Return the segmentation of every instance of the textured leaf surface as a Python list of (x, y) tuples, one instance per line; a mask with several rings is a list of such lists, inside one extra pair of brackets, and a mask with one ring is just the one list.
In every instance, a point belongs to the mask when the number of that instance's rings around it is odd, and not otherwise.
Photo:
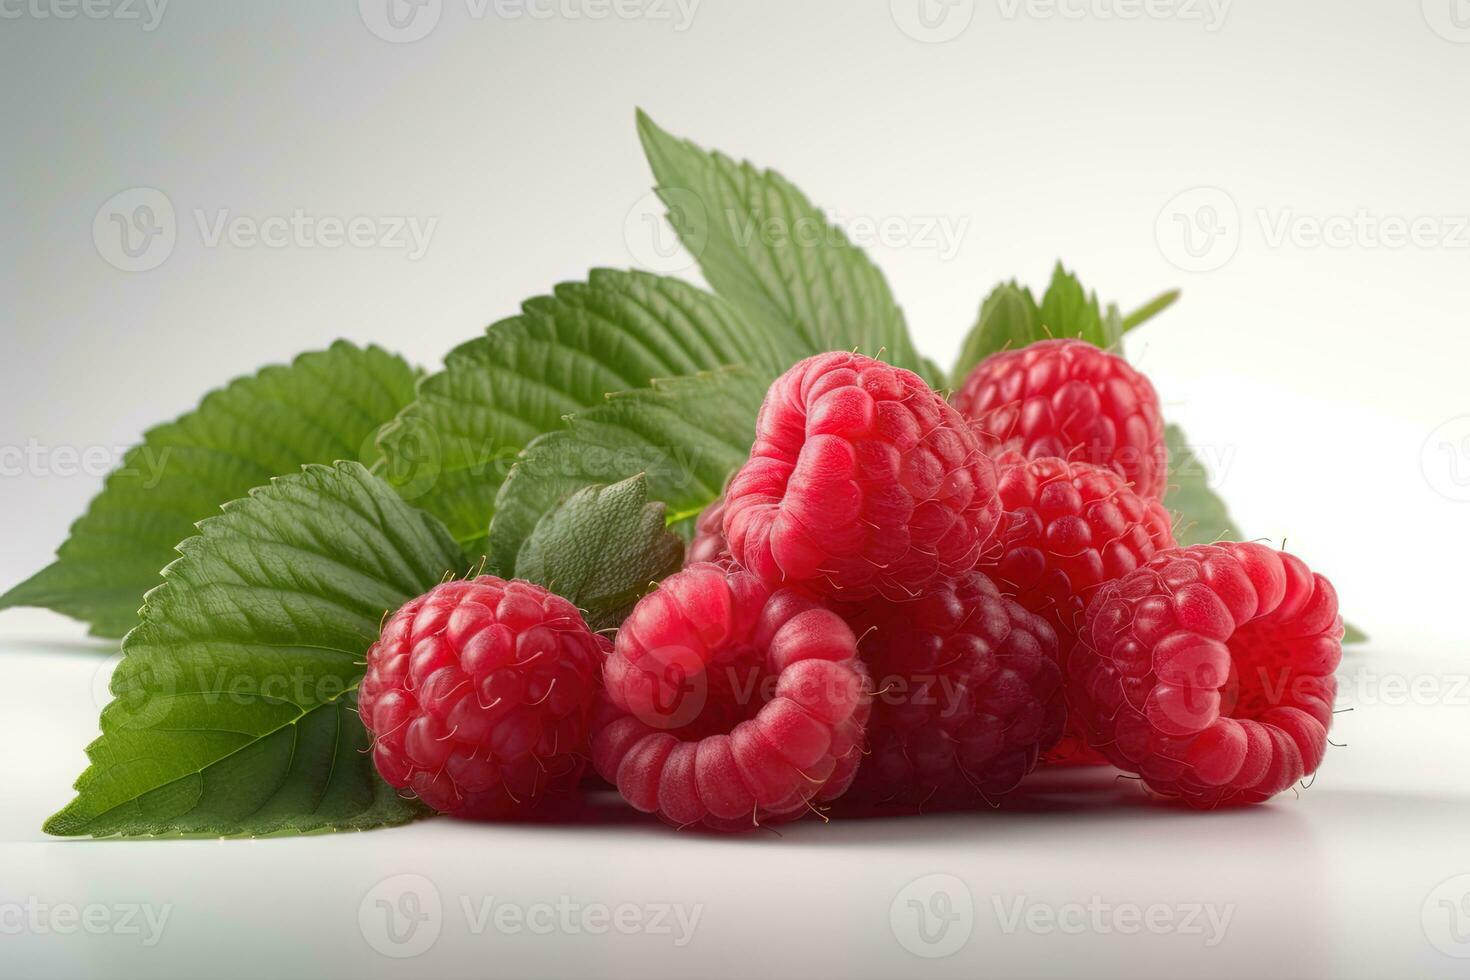
[(611, 396), (603, 405), (572, 417), (567, 429), (542, 436), (528, 447), (501, 489), (490, 537), (490, 557), (493, 568), (513, 567), (526, 541), (543, 516), (559, 502), (586, 486), (613, 484), (641, 474), (646, 476), (649, 497), (668, 505), (667, 522), (685, 533), (700, 510), (720, 494), (727, 478), (745, 460), (754, 437), (754, 421), (767, 386), (764, 378), (739, 369), (705, 373), (658, 383), (655, 387)]
[(791, 183), (774, 171), (764, 171), (668, 134), (642, 112), (637, 115), (640, 136), (673, 227), (713, 288), (756, 321), (795, 331), (809, 353), (854, 349), (919, 373), (937, 385), (941, 379), (917, 353), (903, 316), (881, 271)]
[(512, 569), (501, 573), (541, 584), (577, 604), (595, 630), (618, 626), (634, 603), (660, 580), (680, 567), (684, 551), (683, 542), (666, 528), (664, 503), (649, 501), (647, 478), (641, 475), (610, 486), (589, 486), (577, 491), (543, 515), (521, 548)]
[(76, 783), (77, 798), (45, 825), (46, 832), (59, 835), (261, 834), (322, 829), (356, 829), (408, 821), (420, 811), (378, 779), (366, 750), (369, 739), (353, 707), (364, 659), (385, 614), (454, 573), (463, 574), (467, 561), (440, 522), (401, 501), (391, 488), (355, 462), (309, 467), (226, 505), (223, 514), (200, 523), (200, 533), (179, 545), (181, 557), (164, 571), (164, 584), (148, 594), (140, 625), (128, 635), (111, 685), (115, 699), (101, 712), (102, 735), (87, 748), (91, 764)]
[(297, 471), (302, 464), (372, 457), (374, 432), (412, 400), (416, 373), (402, 359), (375, 347), (361, 348), (340, 341), (327, 350), (303, 354), (288, 366), (272, 366), (207, 395), (196, 410), (147, 432), (142, 443), (130, 450), (61, 546), (56, 561), (0, 598), (0, 607), (42, 606), (90, 623), (94, 636), (120, 637), (136, 624), (144, 594), (159, 583), (158, 571), (175, 557), (174, 545), (193, 534), (195, 522), (218, 512), (219, 506), (280, 475)]
[(772, 378), (804, 353), (789, 332), (749, 324), (725, 301), (680, 281), (646, 273), (595, 270), (586, 283), (568, 283), (524, 304), (522, 314), (493, 324), (484, 335), (449, 353), (444, 370), (423, 380), (415, 402), (385, 431), (380, 443), (385, 458), (380, 473), (406, 497), (441, 519), (471, 555), (483, 554), (497, 493), (521, 449), (540, 435), (563, 428), (567, 415), (601, 403), (608, 393), (647, 388), (654, 379), (688, 375), (729, 365), (746, 364), (758, 375)]

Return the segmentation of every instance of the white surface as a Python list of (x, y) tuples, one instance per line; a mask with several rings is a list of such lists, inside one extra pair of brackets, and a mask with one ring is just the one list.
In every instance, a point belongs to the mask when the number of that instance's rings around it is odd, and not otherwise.
[[(1012, 275), (1041, 288), (1056, 257), (1125, 308), (1178, 285), (1182, 303), (1132, 338), (1129, 349), (1203, 452), (1247, 534), (1283, 539), (1338, 585), (1346, 612), (1375, 638), (1348, 666), (1370, 671), (1312, 789), (1251, 812), (1198, 816), (1139, 805), (1135, 788), (1098, 773), (1060, 801), (1040, 787), (1007, 812), (787, 829), (783, 836), (721, 842), (643, 825), (495, 831), (440, 822), (355, 836), (236, 842), (47, 842), (37, 826), (65, 801), (95, 727), (98, 651), (77, 647), (81, 630), (43, 612), (0, 613), (0, 929), (10, 929), (6, 903), (144, 903), (172, 909), (157, 946), (133, 936), (0, 931), (0, 975), (157, 977), (626, 975), (919, 976), (1466, 976), (1470, 966), (1433, 946), (1470, 869), (1470, 712), (1463, 613), (1470, 537), (1470, 279), (1465, 235), (1470, 39), (1448, 17), (1458, 0), (1234, 0), (1222, 22), (1102, 16), (1113, 5), (1067, 0), (1068, 17), (1022, 0), (961, 0), (941, 9), (973, 14), (947, 44), (921, 43), (898, 27), (913, 2), (702, 0), (686, 30), (658, 20), (470, 17), (486, 5), (444, 0), (437, 26), (417, 43), (390, 44), (371, 33), (353, 4), (171, 2), (153, 31), (120, 19), (37, 17), (50, 0), (27, 0), (0, 27), (0, 160), (0, 532), (0, 587), (41, 568), (102, 480), (75, 457), (126, 445), (231, 377), (342, 336), (385, 344), (426, 366), (522, 301), (592, 267), (647, 261), (640, 211), (650, 182), (631, 124), (635, 104), (672, 131), (778, 169), (849, 224), (898, 219), (900, 239), (874, 247), (925, 353), (947, 360), (993, 282)], [(491, 895), (518, 903), (702, 903), (695, 939), (677, 950), (668, 936), (471, 934), (458, 901)], [(1209, 949), (1198, 936), (1002, 933), (992, 899), (1060, 909), (1096, 896), (1112, 904), (1207, 903), (1235, 909), (1224, 940)], [(209, 245), (196, 216), (266, 219), (302, 210), (315, 216), (435, 219), (428, 250)], [(437, 943), (415, 959), (382, 958), (359, 929), (359, 906), (378, 881), (405, 872), (430, 878), (446, 909)], [(888, 917), (901, 888), (930, 873), (955, 875), (974, 900), (973, 936), (951, 958), (924, 961), (898, 943)], [(128, 274), (105, 262), (92, 231), (104, 203), (138, 186), (164, 192), (179, 215), (176, 247), (156, 269)], [(1300, 233), (1357, 216), (1441, 222), (1441, 240), (1385, 248), (1360, 230), (1329, 246)], [(1183, 252), (1175, 215), (1197, 220), (1203, 203), (1236, 221), (1202, 263)], [(949, 250), (924, 237), (937, 221), (962, 230)]]
[[(64, 799), (96, 720), (92, 687), (106, 656), (66, 643), (0, 641), (0, 758), (10, 794), (0, 822), (0, 975), (19, 977), (427, 977), (604, 975), (637, 978), (761, 975), (778, 978), (1087, 976), (1106, 977), (1463, 977), (1470, 968), (1470, 687), (1462, 667), (1431, 653), (1371, 650), (1348, 659), (1335, 742), (1311, 787), (1252, 810), (1196, 815), (1146, 803), (1136, 785), (1103, 770), (1053, 772), (1037, 778), (1001, 812), (804, 824), (729, 840), (672, 831), (609, 802), (606, 823), (539, 829), (475, 826), (442, 819), (376, 832), (265, 840), (205, 841), (47, 841), (36, 828)], [(970, 895), (972, 914), (928, 935), (960, 946), (943, 959), (915, 955), (946, 948), (917, 940), (909, 897), (932, 902), (932, 875), (952, 876), (951, 895)], [(669, 911), (669, 931), (591, 934), (580, 926), (585, 909), (625, 905), (652, 919), (656, 905), (680, 906), (691, 932)], [(405, 876), (438, 896), (439, 910), (411, 933), (399, 917), (401, 945), (388, 940), (380, 898), (402, 902)], [(94, 916), (139, 931), (59, 934), (29, 924), (36, 905), (107, 908)], [(497, 928), (494, 909), (504, 902), (531, 921)], [(1152, 905), (1161, 932), (1137, 924)], [(122, 908), (143, 906), (126, 924)]]

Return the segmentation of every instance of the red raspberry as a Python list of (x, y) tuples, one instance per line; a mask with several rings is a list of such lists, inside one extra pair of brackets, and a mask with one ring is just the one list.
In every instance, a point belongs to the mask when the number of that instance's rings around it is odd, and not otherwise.
[(839, 616), (789, 589), (772, 594), (757, 576), (729, 565), (697, 564), (669, 577), (639, 603), (620, 630), (605, 670), (607, 700), (621, 713), (599, 721), (591, 743), (595, 768), (638, 810), (657, 813), (671, 824), (733, 831), (803, 815), (814, 801), (828, 801), (846, 790), (857, 767), (868, 709), (866, 673), (856, 655), (856, 639)]
[(861, 635), (860, 651), (874, 678), (874, 709), (869, 725), (869, 752), (847, 799), (854, 802), (951, 807), (988, 802), (1014, 788), (1037, 764), (1039, 752), (1052, 744), (1061, 732), (1065, 716), (1056, 636), (1047, 622), (1001, 594), (985, 574), (971, 571), (945, 583), (943, 588), (919, 600), (893, 604), (879, 600), (865, 604), (849, 621)]
[(694, 535), (687, 549), (684, 562), (685, 566), (698, 563), (725, 561), (731, 558), (730, 552), (723, 530), (725, 504), (723, 496), (709, 504), (697, 517)]
[(846, 601), (881, 595), (897, 600), (916, 597), (942, 577), (972, 568), (998, 519), (994, 468), (963, 419), (915, 374), (860, 355), (833, 351), (800, 361), (773, 384), (760, 411), (751, 458), (733, 478), (726, 496), (724, 528), (733, 557), (773, 587), (794, 586)]
[(1030, 458), (1063, 457), (1110, 467), (1126, 477), (1143, 497), (1162, 499), (1167, 488), (1167, 453), (1161, 409), (1153, 385), (1121, 358), (1082, 341), (1061, 339), (1037, 342), (1021, 349), (993, 354), (977, 365), (953, 399), (954, 407), (976, 422), (983, 449), (994, 454), (1013, 449)]
[(488, 576), (442, 584), (394, 612), (368, 653), (366, 672), (359, 691), (359, 714), (374, 739), (373, 758), (379, 772), (390, 785), (410, 790), (436, 811), (469, 818), (504, 818), (522, 815), (546, 797), (572, 793), (586, 765), (588, 720), (594, 704), (601, 662), (611, 644), (592, 633), (572, 603), (533, 584)]
[(1332, 714), (1343, 629), (1334, 588), (1297, 558), (1257, 544), (1227, 543), (1165, 550), (1136, 571), (1102, 588), (1089, 606), (1082, 636), (1067, 666), (1075, 700), (1081, 707), (1089, 741), (1120, 768), (1139, 774), (1151, 792), (1201, 808), (1260, 802), (1292, 786), (1321, 763)]
[[(1002, 591), (1029, 610), (1045, 617), (1056, 631), (1062, 662), (1066, 661), (1081, 629), (1088, 602), (1103, 584), (1134, 571), (1158, 551), (1175, 546), (1169, 514), (1159, 501), (1137, 495), (1117, 472), (1079, 461), (1069, 462), (1055, 457), (1027, 461), (1014, 452), (1001, 457), (998, 490), (1004, 514), (998, 543), (988, 550), (979, 567), (990, 575)], [(1067, 737), (1047, 755), (1048, 763), (1103, 762), (1101, 755), (1087, 749), (1075, 721), (1068, 727)]]

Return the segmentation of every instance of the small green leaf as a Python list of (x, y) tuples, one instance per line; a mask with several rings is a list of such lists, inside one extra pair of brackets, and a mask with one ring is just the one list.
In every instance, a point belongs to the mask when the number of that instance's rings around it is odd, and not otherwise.
[(674, 528), (686, 532), (699, 511), (721, 493), (727, 477), (745, 461), (754, 437), (755, 418), (766, 389), (765, 379), (745, 369), (731, 369), (657, 382), (655, 387), (611, 395), (604, 404), (572, 417), (567, 428), (538, 438), (527, 447), (500, 491), (490, 532), (490, 559), (493, 569), (514, 568), (524, 545), (543, 516), (568, 495), (587, 486), (613, 484), (644, 473), (650, 498), (667, 503)]
[(1342, 642), (1345, 644), (1358, 644), (1367, 642), (1369, 638), (1362, 630), (1349, 623), (1345, 623), (1344, 628), (1344, 636)]
[(831, 350), (857, 350), (927, 376), (935, 385), (941, 381), (916, 350), (902, 314), (881, 271), (791, 183), (773, 171), (762, 171), (668, 134), (640, 110), (637, 117), (640, 137), (673, 226), (714, 290), (748, 314), (752, 321), (795, 332), (808, 354)]
[(130, 450), (59, 549), (57, 561), (0, 597), (0, 607), (42, 606), (90, 623), (93, 636), (120, 637), (136, 624), (144, 593), (159, 583), (158, 571), (174, 557), (173, 545), (194, 533), (194, 523), (217, 512), (220, 505), (279, 475), (294, 472), (303, 464), (349, 459), (372, 461), (376, 429), (411, 401), (416, 374), (405, 361), (376, 347), (359, 348), (341, 340), (324, 351), (303, 354), (288, 366), (272, 366), (208, 394), (196, 410), (147, 432), (142, 443)]
[(977, 322), (967, 337), (952, 373), (954, 385), (962, 384), (976, 365), (992, 354), (1004, 350), (1021, 348), (1045, 337), (1040, 328), (1040, 311), (1030, 291), (1013, 280), (996, 287), (983, 301)]
[(1104, 316), (1100, 309), (1096, 294), (1086, 291), (1076, 277), (1058, 262), (1054, 270), (1053, 277), (1041, 302), (1039, 314), (1041, 328), (1047, 336), (1081, 339), (1104, 349), (1114, 349), (1123, 335), (1121, 318)]
[(513, 569), (501, 572), (540, 584), (580, 606), (594, 630), (619, 626), (631, 606), (663, 578), (679, 568), (683, 557), (683, 542), (666, 528), (664, 503), (648, 501), (648, 479), (641, 475), (610, 486), (589, 486), (577, 491), (543, 515), (519, 550)]
[(1173, 305), (1178, 299), (1180, 295), (1179, 290), (1172, 290), (1164, 293), (1145, 304), (1121, 319), (1121, 327), (1123, 332), (1128, 332), (1142, 325)]
[(77, 798), (44, 825), (54, 835), (262, 834), (323, 829), (357, 829), (409, 821), (422, 810), (401, 798), (376, 775), (354, 701), (366, 654), (386, 614), (468, 564), (441, 523), (401, 501), (390, 487), (355, 462), (310, 466), (226, 505), (221, 515), (201, 522), (198, 535), (177, 546), (182, 557), (163, 570), (163, 584), (148, 594), (139, 626), (127, 635), (111, 685), (115, 699), (101, 713), (102, 734), (87, 750), (91, 764), (76, 782)]
[(439, 517), (471, 555), (483, 554), (497, 492), (522, 448), (539, 436), (563, 428), (566, 416), (601, 403), (607, 393), (648, 387), (656, 378), (680, 376), (740, 363), (771, 379), (804, 354), (788, 331), (751, 325), (727, 302), (683, 282), (647, 273), (593, 270), (586, 282), (559, 284), (552, 295), (527, 300), (520, 315), (493, 324), (483, 335), (448, 354), (445, 369), (421, 382), (416, 401), (384, 430), (380, 443), (385, 462), (377, 471), (411, 501)]

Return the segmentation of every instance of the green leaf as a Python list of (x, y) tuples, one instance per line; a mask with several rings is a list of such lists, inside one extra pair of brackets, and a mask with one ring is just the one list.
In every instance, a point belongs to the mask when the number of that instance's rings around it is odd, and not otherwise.
[(1180, 545), (1207, 544), (1222, 540), (1242, 540), (1241, 533), (1233, 521), (1223, 500), (1209, 485), (1210, 475), (1206, 466), (1192, 451), (1181, 427), (1170, 424), (1165, 429), (1170, 469), (1169, 487), (1164, 502), (1175, 518), (1175, 538)]
[(603, 405), (573, 416), (567, 428), (541, 437), (528, 446), (501, 489), (490, 533), (490, 562), (495, 569), (514, 568), (526, 542), (543, 516), (562, 500), (586, 486), (614, 484), (640, 474), (646, 475), (649, 497), (668, 505), (668, 523), (685, 533), (700, 510), (720, 494), (729, 475), (745, 461), (754, 438), (754, 421), (766, 388), (765, 379), (747, 370), (732, 369), (661, 381), (652, 388), (611, 395)]
[(1040, 311), (1029, 289), (1012, 280), (998, 285), (983, 301), (977, 322), (965, 340), (951, 376), (955, 385), (962, 384), (976, 365), (992, 354), (1003, 350), (1020, 348), (1045, 337), (1040, 328)]
[(1040, 326), (1045, 336), (1081, 339), (1104, 349), (1116, 348), (1123, 333), (1121, 317), (1106, 316), (1101, 312), (1096, 294), (1085, 290), (1074, 274), (1066, 270), (1059, 261), (1054, 270), (1053, 277), (1041, 302), (1039, 312)]
[(1369, 638), (1362, 630), (1349, 623), (1345, 623), (1344, 628), (1344, 634), (1342, 642), (1346, 645), (1366, 643)]
[(668, 134), (640, 110), (637, 117), (640, 138), (673, 227), (713, 288), (756, 321), (795, 332), (808, 353), (855, 349), (927, 376), (932, 384), (941, 381), (917, 352), (903, 316), (881, 271), (791, 183), (773, 171), (762, 171)]
[(101, 713), (102, 735), (87, 748), (91, 764), (76, 783), (77, 798), (44, 825), (54, 835), (260, 834), (362, 828), (408, 821), (421, 811), (378, 779), (367, 751), (370, 742), (353, 706), (367, 651), (386, 613), (466, 567), (466, 560), (440, 522), (408, 505), (358, 463), (343, 462), (331, 467), (309, 466), (225, 506), (222, 515), (203, 521), (146, 599), (141, 624), (128, 635), (111, 685), (115, 699)]
[(1128, 332), (1147, 322), (1174, 304), (1178, 299), (1181, 293), (1177, 290), (1172, 290), (1164, 293), (1145, 304), (1122, 319), (1121, 324), (1123, 332)]
[(1112, 303), (1105, 310), (1100, 308), (1096, 295), (1085, 290), (1077, 278), (1059, 262), (1040, 305), (1029, 290), (1013, 280), (999, 285), (983, 300), (977, 321), (966, 338), (950, 375), (952, 384), (961, 385), (977, 364), (994, 353), (1021, 348), (1035, 342), (1055, 337), (1078, 338), (1121, 354), (1121, 336), (1156, 316), (1174, 303), (1179, 295), (1178, 291), (1166, 292), (1124, 317)]
[(376, 347), (361, 348), (339, 341), (324, 351), (303, 354), (288, 366), (271, 366), (208, 394), (196, 410), (147, 432), (142, 443), (132, 448), (73, 527), (55, 562), (0, 597), (0, 607), (42, 606), (90, 623), (93, 635), (117, 638), (136, 625), (144, 593), (159, 583), (158, 571), (174, 557), (173, 545), (194, 533), (195, 522), (217, 512), (220, 505), (279, 475), (295, 472), (302, 464), (373, 458), (375, 430), (412, 400), (415, 372), (403, 360)]
[(681, 376), (741, 363), (763, 377), (773, 377), (804, 354), (789, 333), (749, 324), (726, 301), (680, 281), (646, 273), (594, 269), (586, 283), (563, 283), (550, 295), (527, 300), (520, 315), (493, 324), (484, 335), (449, 353), (444, 371), (423, 379), (415, 402), (384, 430), (380, 445), (385, 459), (378, 472), (418, 505), (441, 518), (470, 554), (483, 554), (497, 492), (521, 449), (540, 435), (563, 428), (567, 415), (600, 403), (608, 393), (648, 387), (657, 378)]
[(610, 486), (589, 486), (577, 491), (543, 515), (516, 555), (513, 568), (501, 574), (522, 578), (542, 585), (580, 606), (594, 630), (619, 626), (633, 604), (659, 581), (680, 567), (684, 549), (681, 539), (666, 529), (664, 503), (648, 501), (648, 478), (640, 475)]

